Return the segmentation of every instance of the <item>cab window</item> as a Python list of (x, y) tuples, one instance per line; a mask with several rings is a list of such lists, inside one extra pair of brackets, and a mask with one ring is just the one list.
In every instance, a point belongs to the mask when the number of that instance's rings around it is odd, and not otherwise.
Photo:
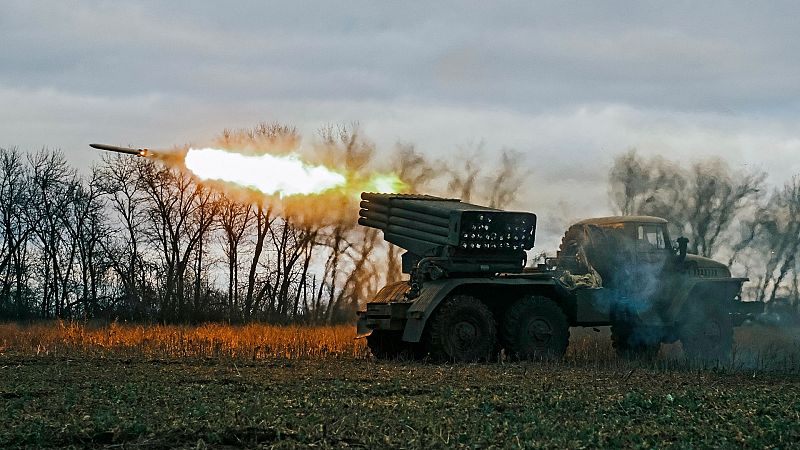
[(664, 237), (664, 232), (661, 226), (657, 225), (639, 225), (637, 228), (638, 235), (637, 236), (638, 241), (637, 242), (639, 251), (646, 251), (661, 250), (666, 248), (666, 245)]

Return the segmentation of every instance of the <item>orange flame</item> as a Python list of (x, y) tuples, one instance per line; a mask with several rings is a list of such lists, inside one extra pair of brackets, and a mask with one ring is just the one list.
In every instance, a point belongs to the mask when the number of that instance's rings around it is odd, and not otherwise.
[(281, 155), (262, 154), (258, 155), (248, 155), (228, 150), (209, 148), (198, 149), (190, 148), (185, 155), (184, 165), (198, 178), (209, 181), (222, 181), (253, 189), (268, 195), (286, 196), (319, 194), (332, 191), (364, 190), (376, 192), (400, 192), (404, 186), (397, 176), (392, 174), (376, 174), (367, 179), (354, 179), (339, 171), (320, 165), (315, 165), (303, 162), (297, 154)]

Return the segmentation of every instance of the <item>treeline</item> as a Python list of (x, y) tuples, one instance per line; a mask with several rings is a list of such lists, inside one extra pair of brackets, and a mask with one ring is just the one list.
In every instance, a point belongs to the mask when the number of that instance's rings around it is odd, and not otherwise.
[[(70, 166), (60, 151), (42, 150), (31, 154), (12, 148), (0, 150), (0, 320), (23, 320), (41, 318), (96, 318), (174, 323), (207, 321), (332, 323), (353, 320), (356, 309), (384, 283), (400, 278), (400, 249), (386, 244), (377, 231), (357, 226), (358, 194), (270, 198), (242, 188), (196, 181), (174, 161), (107, 155), (86, 174)], [(619, 213), (663, 216), (672, 222), (672, 237), (688, 236), (692, 252), (726, 262), (735, 274), (749, 276), (744, 297), (766, 301), (799, 298), (798, 255), (800, 248), (800, 177), (777, 188), (767, 186), (764, 173), (735, 171), (719, 158), (680, 163), (657, 157), (646, 158), (633, 151), (617, 156), (609, 175), (611, 205)], [(433, 161), (409, 144), (401, 143), (377, 162), (375, 145), (352, 127), (327, 127), (302, 147), (308, 157), (362, 180), (375, 171), (396, 173), (410, 191), (456, 196), (464, 200), (500, 208), (518, 200), (514, 206), (556, 218), (558, 211), (540, 211), (521, 154), (511, 151), (496, 152), (497, 161), (484, 160), (483, 143), (460, 149), (458, 159), (445, 162)], [(214, 144), (224, 148), (285, 153), (299, 149), (302, 137), (295, 128), (278, 124), (262, 124), (251, 129), (224, 131)]]
[(690, 239), (690, 252), (722, 261), (732, 268), (734, 275), (750, 277), (751, 281), (745, 285), (744, 294), (745, 299), (773, 302), (777, 300), (797, 306), (800, 295), (800, 261), (797, 257), (800, 250), (800, 177), (796, 176), (776, 188), (765, 184), (766, 174), (760, 171), (734, 171), (723, 160), (713, 158), (684, 163), (680, 163), (659, 157), (645, 158), (633, 150), (616, 158), (609, 177), (612, 202), (620, 214), (639, 214), (663, 217), (671, 222), (673, 238), (682, 235)]
[[(376, 231), (356, 226), (358, 200), (356, 196), (331, 195), (281, 199), (269, 198), (246, 189), (195, 181), (181, 166), (143, 158), (108, 155), (86, 175), (70, 166), (60, 151), (42, 150), (31, 154), (12, 148), (0, 150), (0, 319), (69, 318), (96, 318), (160, 322), (243, 321), (330, 323), (352, 320), (358, 305), (384, 282), (399, 278), (399, 249), (386, 245)], [(516, 153), (503, 151), (497, 166), (478, 166), (469, 157), (462, 168), (431, 162), (410, 144), (397, 144), (387, 167), (378, 167), (373, 159), (376, 147), (353, 127), (329, 127), (321, 130), (309, 146), (314, 158), (358, 178), (375, 170), (394, 171), (412, 192), (426, 189), (433, 183), (455, 190), (462, 196), (502, 207), (513, 199), (522, 181)], [(263, 123), (252, 129), (223, 131), (216, 143), (219, 147), (287, 152), (297, 149), (302, 138), (294, 127)]]

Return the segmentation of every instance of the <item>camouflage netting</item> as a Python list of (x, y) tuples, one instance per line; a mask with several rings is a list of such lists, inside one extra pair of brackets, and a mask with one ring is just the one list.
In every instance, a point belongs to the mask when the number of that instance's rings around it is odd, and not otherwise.
[(578, 243), (575, 256), (576, 270), (572, 271), (565, 269), (558, 278), (558, 281), (565, 287), (570, 290), (581, 288), (601, 288), (603, 285), (603, 279), (588, 260), (584, 246)]

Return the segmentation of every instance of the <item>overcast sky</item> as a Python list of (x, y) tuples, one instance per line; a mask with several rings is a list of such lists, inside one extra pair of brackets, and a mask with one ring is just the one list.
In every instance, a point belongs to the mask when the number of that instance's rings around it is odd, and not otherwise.
[(531, 185), (540, 185), (547, 198), (525, 206), (573, 218), (610, 212), (605, 181), (613, 156), (626, 149), (687, 159), (716, 155), (726, 157), (734, 168), (761, 168), (769, 172), (771, 182), (779, 183), (800, 171), (800, 2), (767, 2), (465, 2), (262, 2), (169, 1), (3, 1), (0, 13), (0, 147), (62, 148), (74, 163), (86, 167), (99, 158), (86, 144), (93, 142), (159, 147), (188, 143), (203, 144), (225, 128), (248, 127), (265, 120), (296, 124), (307, 136), (324, 124), (359, 121), (370, 138), (387, 150), (397, 140), (415, 142), (422, 150), (440, 157), (457, 156), (456, 148), (470, 142), (485, 141), (488, 152), (511, 147), (524, 153), (531, 168)]

